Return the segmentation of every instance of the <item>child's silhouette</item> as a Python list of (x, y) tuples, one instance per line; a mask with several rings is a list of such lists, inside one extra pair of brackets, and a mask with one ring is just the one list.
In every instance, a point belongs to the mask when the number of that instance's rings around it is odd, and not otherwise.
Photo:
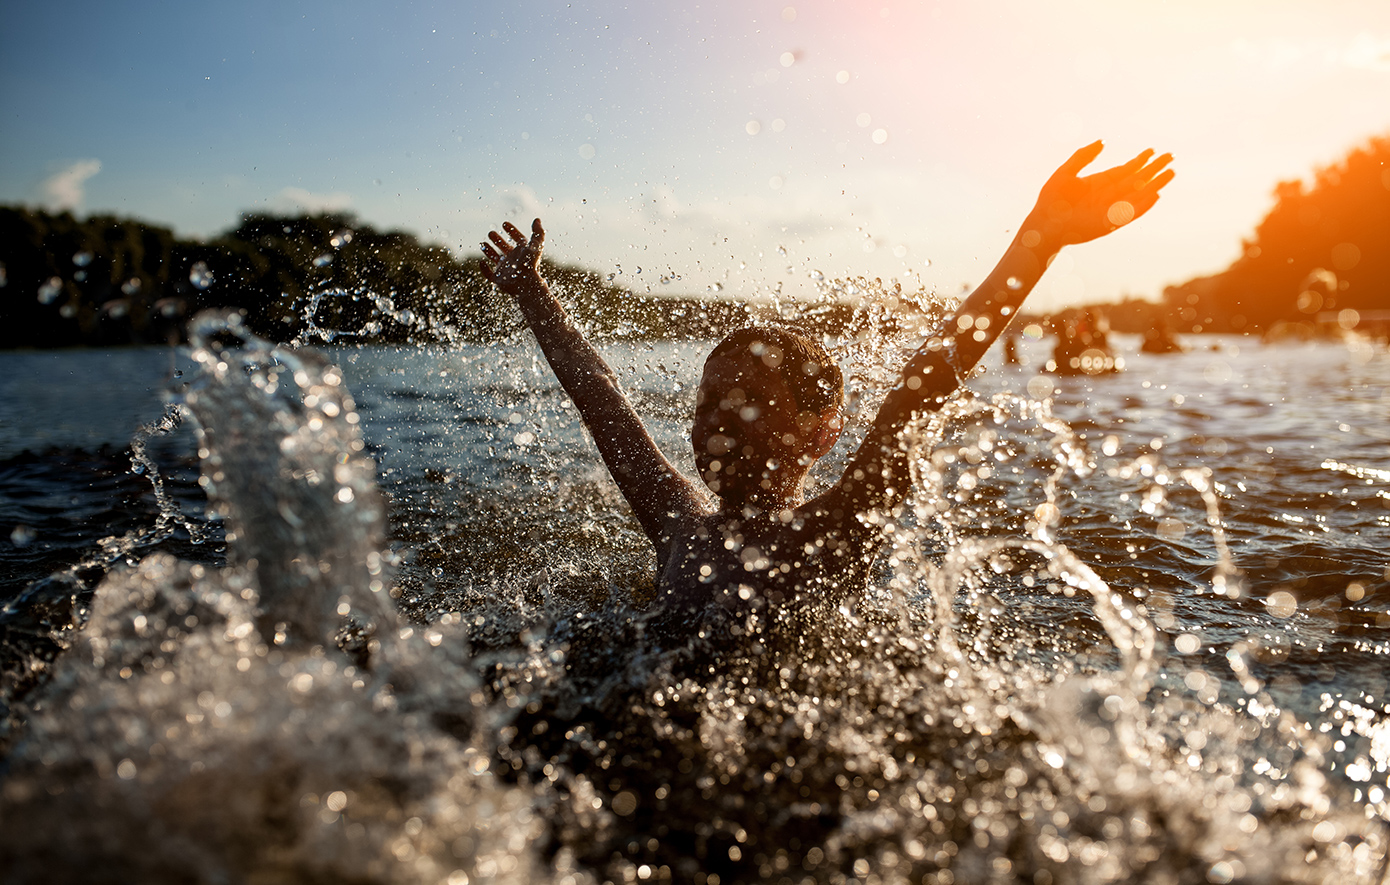
[(833, 360), (818, 343), (788, 330), (755, 327), (732, 333), (709, 356), (696, 397), (692, 442), (701, 478), (718, 500), (676, 470), (658, 448), (618, 385), (617, 377), (574, 325), (538, 273), (545, 232), (536, 218), (529, 239), (508, 222), (484, 244), (483, 274), (516, 299), (558, 379), (577, 406), (612, 475), (658, 554), (657, 594), (668, 628), (717, 598), (739, 612), (794, 602), (838, 602), (863, 590), (882, 534), (870, 515), (890, 512), (904, 500), (911, 480), (902, 432), (916, 414), (939, 409), (1009, 322), (1061, 247), (1098, 238), (1146, 213), (1173, 175), (1170, 155), (1145, 151), (1126, 163), (1083, 178), (1077, 174), (1103, 150), (1098, 141), (1078, 151), (1052, 175), (997, 267), (910, 359), (836, 485), (810, 501), (803, 501), (803, 485), (811, 465), (832, 449), (841, 429), (842, 380)]

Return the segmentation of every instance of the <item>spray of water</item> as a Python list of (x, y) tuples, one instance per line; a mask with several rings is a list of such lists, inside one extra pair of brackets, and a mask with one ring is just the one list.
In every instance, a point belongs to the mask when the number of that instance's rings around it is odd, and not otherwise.
[[(1099, 565), (1066, 543), (1068, 526), (1087, 517), (1076, 490), (1098, 471), (1086, 442), (1040, 402), (1017, 396), (965, 397), (911, 434), (916, 492), (902, 511), (879, 517), (886, 543), (873, 593), (810, 620), (757, 611), (738, 621), (711, 611), (702, 633), (675, 645), (648, 637), (641, 557), (629, 527), (576, 518), (613, 550), (584, 558), (557, 549), (538, 574), (521, 554), (479, 565), (468, 590), (421, 601), (406, 619), (389, 602), (424, 564), (392, 555), (375, 474), (342, 373), (321, 355), (258, 342), (231, 317), (215, 315), (195, 324), (193, 353), (202, 370), (183, 398), (198, 427), (205, 486), (227, 530), (228, 566), (221, 570), (157, 555), (109, 574), (96, 593), (90, 618), (33, 708), (0, 793), (3, 816), (31, 825), (0, 828), (0, 855), (16, 881), (76, 880), (99, 864), (114, 877), (140, 881), (625, 882), (1268, 882), (1377, 881), (1383, 874), (1389, 733), (1375, 710), (1329, 697), (1321, 720), (1306, 721), (1283, 707), (1255, 674), (1253, 640), (1190, 664), (1168, 645), (1153, 586), (1112, 586)], [(1240, 595), (1210, 476), (1107, 450), (1137, 520), (1160, 511), (1177, 475), (1202, 497), (1219, 560), (1205, 590)], [(863, 411), (871, 409), (882, 365), (907, 343), (871, 309), (844, 342)]]

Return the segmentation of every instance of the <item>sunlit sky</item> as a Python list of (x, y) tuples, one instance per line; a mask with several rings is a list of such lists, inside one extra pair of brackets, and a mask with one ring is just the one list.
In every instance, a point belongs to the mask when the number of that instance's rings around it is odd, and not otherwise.
[(636, 288), (664, 294), (810, 292), (810, 275), (883, 277), (952, 294), (988, 273), (1051, 170), (1082, 144), (1103, 137), (1113, 163), (1149, 146), (1175, 153), (1178, 176), (1151, 214), (1105, 240), (1069, 249), (1049, 271), (1030, 308), (1161, 294), (1162, 286), (1225, 268), (1269, 206), (1276, 181), (1307, 176), (1373, 135), (1390, 132), (1390, 1), (1172, 0), (1163, 3), (1000, 0), (942, 2), (706, 0), (702, 2), (332, 3), (0, 2), (0, 202), (134, 216), (202, 237), (227, 229), (246, 211), (348, 210), (378, 228), (402, 228), (465, 253), (499, 222), (544, 217), (553, 258), (592, 267)]

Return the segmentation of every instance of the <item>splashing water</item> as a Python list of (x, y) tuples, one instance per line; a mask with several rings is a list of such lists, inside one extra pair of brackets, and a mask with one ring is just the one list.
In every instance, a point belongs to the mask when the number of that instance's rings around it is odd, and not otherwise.
[[(253, 573), (259, 605), (277, 637), (292, 633), (299, 639), (322, 643), (334, 634), (338, 617), (352, 620), (354, 630), (370, 632), (375, 625), (386, 626), (395, 620), (381, 577), (382, 517), (371, 463), (363, 454), (355, 405), (344, 387), (341, 372), (312, 351), (293, 353), (268, 346), (250, 337), (235, 314), (196, 317), (190, 335), (192, 353), (202, 372), (184, 396), (184, 404), (198, 421), (204, 485), (227, 524), (227, 541), (234, 568)], [(225, 350), (219, 342), (228, 337), (238, 346)], [(259, 396), (248, 396), (248, 383)]]
[(335, 369), (311, 352), (290, 353), (259, 342), (232, 316), (203, 316), (193, 326), (193, 355), (203, 372), (183, 397), (199, 424), (205, 486), (227, 526), (230, 566), (216, 570), (156, 553), (129, 570), (113, 571), (96, 593), (89, 620), (74, 648), (61, 658), (13, 756), (3, 795), (6, 819), (27, 825), (5, 827), (0, 846), (13, 882), (81, 879), (96, 869), (124, 881), (302, 880), (329, 877), (391, 881), (467, 881), (468, 872), (530, 881), (534, 864), (526, 848), (538, 825), (528, 796), (496, 783), (483, 742), (496, 728), (466, 657), (467, 645), (448, 621), (418, 629), (401, 625), (385, 599), (380, 507), (357, 429), (357, 415)]
[[(968, 392), (910, 434), (916, 492), (901, 512), (878, 517), (886, 542), (872, 593), (846, 604), (799, 645), (769, 641), (777, 624), (752, 620), (674, 648), (646, 637), (651, 560), (558, 392), (529, 352), (502, 360), (495, 349), (321, 353), (268, 346), (225, 315), (197, 319), (191, 352), (200, 369), (181, 399), (197, 426), (204, 485), (228, 541), (225, 567), (155, 555), (106, 573), (84, 626), (31, 703), (0, 796), (0, 848), (14, 881), (78, 880), (94, 868), (133, 881), (728, 882), (1377, 882), (1384, 876), (1390, 726), (1374, 698), (1326, 695), (1314, 710), (1281, 693), (1279, 632), (1231, 557), (1226, 497), (1211, 469), (1169, 469), (1152, 448), (1129, 455), (1116, 437), (1099, 454), (1050, 398)], [(939, 305), (868, 280), (826, 281), (833, 298), (871, 295), (841, 342), (860, 430), (903, 354), (942, 313)], [(685, 409), (682, 359), (635, 343), (625, 351), (637, 402), (668, 451), (680, 451)], [(1142, 519), (1188, 525), (1181, 549), (1204, 561), (1177, 571), (1139, 542)], [(388, 418), (384, 400), (409, 394), (422, 404), (415, 419)], [(137, 457), (140, 471), (159, 487), (158, 465)], [(918, 303), (920, 320), (901, 322), (901, 303)], [(145, 549), (132, 540), (110, 564)], [(363, 377), (356, 401), (345, 379)]]

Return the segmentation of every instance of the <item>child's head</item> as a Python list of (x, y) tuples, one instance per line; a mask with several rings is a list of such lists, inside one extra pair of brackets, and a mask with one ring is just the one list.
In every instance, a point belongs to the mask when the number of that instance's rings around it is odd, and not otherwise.
[(800, 332), (780, 327), (754, 326), (735, 331), (718, 344), (708, 358), (697, 395), (692, 440), (697, 467), (708, 486), (728, 501), (782, 501), (797, 497), (810, 464), (833, 448), (841, 427), (840, 409), (844, 398), (842, 374), (825, 347)]

